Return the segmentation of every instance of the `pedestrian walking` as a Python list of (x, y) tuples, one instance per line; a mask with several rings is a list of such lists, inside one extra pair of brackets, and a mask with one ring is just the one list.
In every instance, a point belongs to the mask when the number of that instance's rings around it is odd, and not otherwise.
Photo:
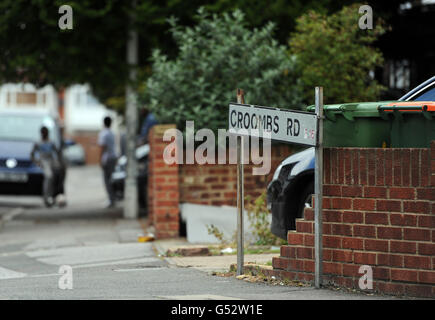
[(115, 194), (111, 182), (111, 177), (116, 165), (117, 158), (115, 148), (115, 136), (110, 128), (112, 123), (112, 119), (108, 116), (103, 119), (104, 125), (104, 129), (99, 133), (98, 142), (100, 149), (100, 164), (102, 168), (105, 186), (108, 195), (109, 201), (107, 208), (114, 207), (115, 203)]
[(41, 141), (34, 144), (34, 146), (31, 152), (31, 157), (32, 161), (39, 165), (43, 170), (44, 177), (43, 184), (43, 197), (44, 203), (47, 207), (51, 207), (55, 202), (55, 194), (56, 196), (55, 184), (56, 178), (59, 173), (61, 169), (61, 156), (60, 151), (53, 142), (49, 141), (49, 131), (47, 127), (43, 126), (40, 131), (41, 137)]
[(60, 128), (61, 142), (61, 146), (58, 153), (59, 157), (59, 170), (56, 170), (54, 185), (54, 195), (56, 204), (60, 207), (65, 207), (67, 204), (65, 190), (65, 182), (67, 170), (67, 162), (64, 156), (63, 150), (65, 149), (64, 136), (64, 129), (63, 124)]

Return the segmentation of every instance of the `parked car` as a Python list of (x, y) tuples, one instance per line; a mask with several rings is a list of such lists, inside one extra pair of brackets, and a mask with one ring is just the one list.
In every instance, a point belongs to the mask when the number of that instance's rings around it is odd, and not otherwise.
[[(267, 188), (267, 204), (268, 208), (272, 213), (272, 218), (271, 229), (272, 233), (281, 238), (286, 239), (288, 230), (295, 230), (295, 218), (303, 218), (304, 207), (311, 207), (311, 200), (314, 193), (314, 168), (315, 164), (314, 155), (314, 148), (309, 148), (301, 152), (294, 154), (287, 158), (277, 167), (272, 180)], [(434, 76), (407, 93), (398, 101), (435, 101), (435, 76)]]
[(85, 165), (86, 161), (86, 158), (85, 151), (82, 145), (75, 142), (76, 141), (70, 140), (66, 140), (64, 143), (63, 155), (69, 166), (70, 165)]
[[(137, 178), (138, 190), (138, 198), (139, 204), (141, 208), (146, 208), (147, 193), (146, 186), (147, 188), (148, 168), (148, 156), (150, 149), (149, 145), (145, 144), (136, 148), (136, 157), (138, 165), (138, 174)], [(112, 175), (111, 182), (115, 192), (116, 198), (119, 200), (124, 198), (124, 182), (127, 174), (126, 173), (127, 158), (124, 154), (118, 160), (114, 171)]]
[(42, 169), (31, 161), (31, 153), (34, 143), (40, 140), (40, 128), (45, 125), (49, 130), (49, 137), (59, 149), (61, 145), (61, 139), (60, 128), (56, 118), (47, 111), (29, 109), (17, 110), (10, 109), (0, 111), (0, 194), (5, 195), (42, 195), (43, 173)]

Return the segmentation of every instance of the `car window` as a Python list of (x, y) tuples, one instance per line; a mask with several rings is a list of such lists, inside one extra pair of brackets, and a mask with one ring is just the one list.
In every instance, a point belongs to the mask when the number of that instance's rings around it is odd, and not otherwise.
[(21, 115), (9, 115), (0, 115), (0, 139), (5, 140), (23, 140), (36, 142), (40, 140), (40, 130), (42, 126), (46, 126), (49, 130), (49, 139), (59, 145), (60, 141), (59, 132), (57, 127), (53, 119), (49, 117), (43, 117), (39, 116), (37, 117)]
[(415, 97), (410, 100), (417, 101), (435, 101), (435, 86), (431, 86), (433, 87), (429, 88), (421, 93), (420, 93)]

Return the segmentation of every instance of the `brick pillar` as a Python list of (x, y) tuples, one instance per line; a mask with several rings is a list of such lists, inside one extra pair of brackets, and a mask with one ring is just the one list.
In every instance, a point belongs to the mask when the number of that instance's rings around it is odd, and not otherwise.
[(164, 162), (163, 155), (163, 151), (169, 143), (162, 140), (165, 131), (175, 127), (175, 125), (155, 125), (150, 131), (148, 138), (150, 146), (149, 164), (148, 171), (148, 214), (149, 222), (155, 227), (155, 235), (156, 239), (179, 237), (179, 170), (178, 165), (168, 165)]

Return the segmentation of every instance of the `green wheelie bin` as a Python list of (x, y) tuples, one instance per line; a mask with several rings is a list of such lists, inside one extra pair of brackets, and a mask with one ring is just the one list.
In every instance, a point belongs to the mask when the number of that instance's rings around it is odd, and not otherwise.
[(428, 148), (432, 140), (435, 140), (435, 102), (431, 101), (417, 101), (413, 102), (396, 102), (383, 105), (378, 108), (380, 113), (381, 117), (391, 122), (391, 147), (396, 148)]
[[(385, 101), (383, 102), (351, 103), (328, 105), (324, 105), (324, 131), (323, 138), (325, 147), (391, 147), (391, 130), (392, 122), (386, 117), (382, 117), (378, 108), (384, 105), (391, 103), (395, 101)], [(308, 106), (307, 111), (315, 111), (315, 106)]]

